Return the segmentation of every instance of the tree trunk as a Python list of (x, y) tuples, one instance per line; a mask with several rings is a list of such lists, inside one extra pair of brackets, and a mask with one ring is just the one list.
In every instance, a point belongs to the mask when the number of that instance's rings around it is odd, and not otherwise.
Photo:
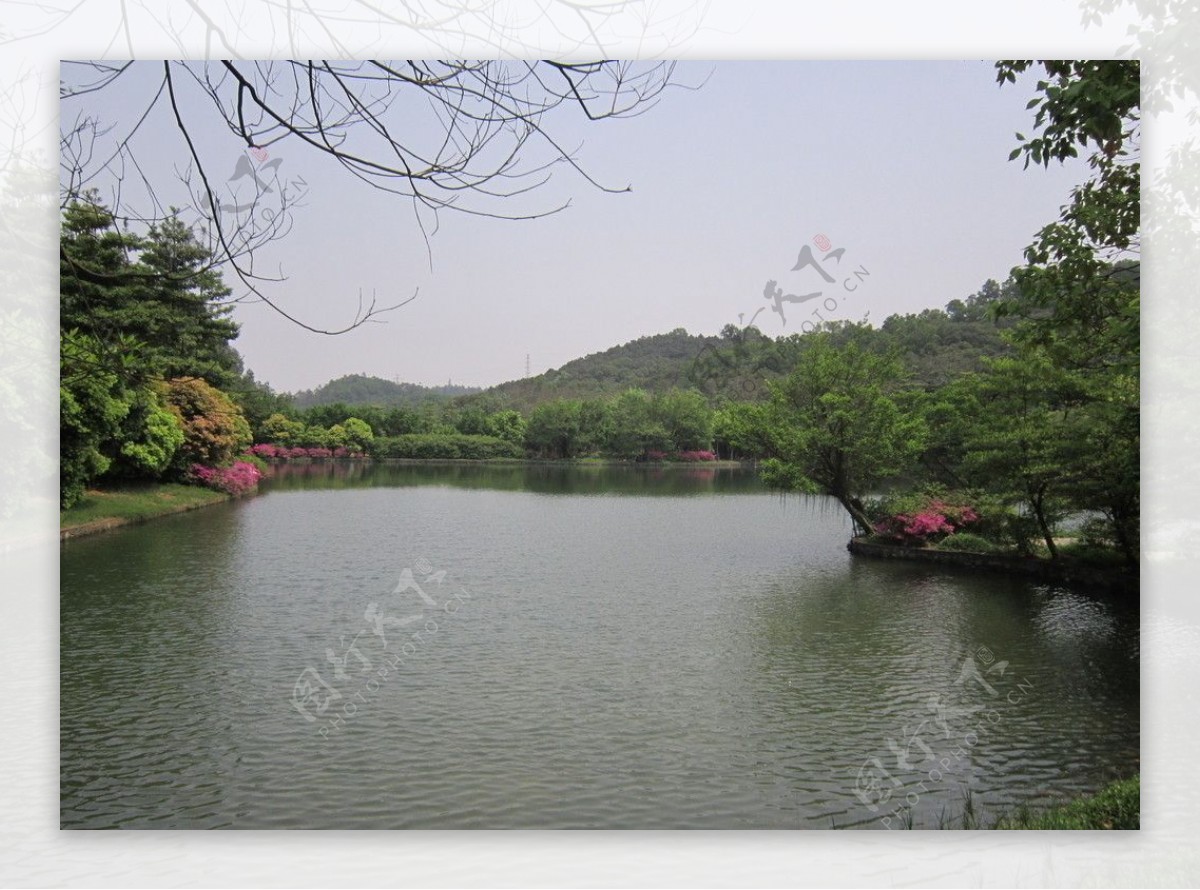
[(1058, 555), (1057, 548), (1054, 542), (1052, 534), (1045, 517), (1043, 507), (1044, 496), (1040, 493), (1035, 496), (1031, 497), (1030, 501), (1038, 527), (1041, 532), (1049, 553), (1051, 559), (1057, 559)]
[(1128, 564), (1136, 566), (1139, 560), (1137, 550), (1134, 546), (1130, 529), (1130, 524), (1128, 520), (1128, 515), (1123, 509), (1113, 508), (1111, 512), (1111, 516), (1115, 539), (1118, 547), (1124, 555)]
[(865, 515), (862, 503), (858, 499), (843, 495), (835, 495), (837, 499), (849, 514), (855, 527), (855, 536), (872, 534), (873, 528), (870, 518)]

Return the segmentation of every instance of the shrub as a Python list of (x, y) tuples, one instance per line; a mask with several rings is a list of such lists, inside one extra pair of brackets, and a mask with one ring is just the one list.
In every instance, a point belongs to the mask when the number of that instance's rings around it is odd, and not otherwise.
[(649, 450), (645, 452), (645, 459), (651, 461), (664, 461), (667, 457), (667, 453), (660, 450)]
[(861, 539), (867, 544), (896, 546), (900, 543), (896, 538), (877, 534), (869, 534)]
[(923, 493), (893, 496), (876, 501), (868, 508), (874, 515), (882, 517), (875, 523), (874, 532), (880, 536), (889, 537), (899, 543), (919, 546), (934, 543), (967, 527), (972, 526), (980, 520), (980, 513), (960, 499), (937, 491), (928, 491)]
[(1080, 543), (1090, 548), (1103, 549), (1115, 549), (1117, 545), (1116, 537), (1112, 523), (1108, 518), (1094, 517), (1084, 522), (1080, 527), (1078, 535)]
[(449, 434), (408, 434), (392, 437), (376, 437), (370, 447), (372, 456), (380, 458), (434, 459), (469, 459), (518, 458), (524, 455), (516, 444), (491, 436), (453, 433)]
[(263, 422), (259, 429), (259, 434), (262, 438), (276, 443), (289, 444), (295, 444), (303, 436), (305, 427), (303, 422), (293, 420), (279, 413), (274, 413)]
[(190, 470), (192, 477), (206, 486), (231, 495), (240, 495), (254, 490), (263, 474), (253, 464), (240, 460), (227, 467), (211, 467), (194, 463)]
[(181, 468), (193, 464), (220, 466), (227, 464), (234, 456), (251, 443), (250, 428), (240, 408), (224, 393), (211, 386), (201, 378), (174, 378), (167, 383), (165, 397), (168, 407), (178, 418), (184, 434), (184, 441), (175, 454)]
[(61, 372), (60, 389), (60, 505), (64, 510), (82, 499), (86, 485), (109, 468), (112, 460), (104, 454), (105, 445), (119, 437), (122, 423), (131, 409), (119, 376), (104, 369), (99, 342), (75, 331), (63, 331), (60, 349)]
[(269, 465), (265, 459), (249, 451), (238, 457), (238, 460), (252, 465), (259, 470), (260, 475), (265, 475), (269, 468)]
[(1091, 544), (1085, 541), (1080, 541), (1059, 546), (1059, 556), (1098, 567), (1118, 567), (1128, 564), (1127, 558), (1120, 551), (1108, 546)]
[(167, 408), (164, 398), (165, 386), (150, 385), (131, 392), (130, 410), (122, 422), (119, 451), (111, 455), (114, 461), (109, 473), (120, 476), (155, 478), (168, 469), (176, 453), (184, 441), (184, 430), (179, 415)]
[(286, 459), (287, 448), (268, 443), (260, 443), (252, 446), (248, 451), (248, 453), (262, 459), (270, 460), (273, 459)]
[(716, 460), (716, 453), (706, 450), (690, 450), (688, 451), (678, 451), (675, 459), (686, 462), (697, 462), (712, 461)]
[(941, 540), (936, 546), (940, 550), (963, 552), (990, 553), (995, 552), (998, 548), (994, 543), (980, 536), (967, 532), (959, 532), (950, 535)]

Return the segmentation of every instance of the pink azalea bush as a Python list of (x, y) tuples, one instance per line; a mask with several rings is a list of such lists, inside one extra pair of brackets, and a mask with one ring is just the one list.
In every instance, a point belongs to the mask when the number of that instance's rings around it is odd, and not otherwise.
[(263, 474), (253, 464), (242, 461), (235, 461), (230, 467), (213, 467), (197, 464), (192, 465), (191, 473), (194, 478), (206, 486), (231, 495), (241, 495), (255, 490)]
[(287, 448), (268, 443), (260, 443), (254, 445), (248, 449), (249, 453), (267, 460), (276, 459), (287, 456), (279, 453), (286, 452)]
[(296, 459), (331, 459), (364, 458), (363, 452), (352, 450), (344, 446), (339, 446), (334, 449), (319, 447), (288, 446), (268, 443), (259, 443), (248, 449), (248, 453), (267, 460), (275, 460), (284, 461)]
[(953, 534), (978, 521), (980, 516), (971, 506), (951, 504), (939, 498), (927, 498), (923, 506), (916, 510), (895, 513), (876, 523), (874, 527), (875, 533), (906, 545), (921, 546), (934, 543), (949, 535)]
[(714, 452), (706, 450), (695, 450), (693, 451), (681, 451), (676, 454), (676, 458), (681, 461), (690, 462), (694, 462), (715, 461), (717, 458)]

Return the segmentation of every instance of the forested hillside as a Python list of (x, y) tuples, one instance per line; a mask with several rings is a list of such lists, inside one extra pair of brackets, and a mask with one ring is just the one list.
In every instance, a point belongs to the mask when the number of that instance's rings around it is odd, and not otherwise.
[[(541, 404), (564, 399), (589, 400), (613, 397), (631, 388), (662, 394), (672, 389), (697, 389), (712, 399), (744, 400), (765, 397), (765, 382), (777, 380), (791, 372), (809, 340), (801, 334), (772, 338), (752, 327), (741, 330), (730, 324), (717, 336), (692, 335), (680, 327), (666, 334), (648, 336), (575, 360), (544, 374), (495, 386), (460, 403), (477, 403), (492, 407), (507, 407), (526, 413)], [(1011, 322), (992, 320), (988, 307), (1013, 295), (1013, 284), (988, 280), (976, 294), (951, 301), (944, 310), (929, 309), (918, 314), (892, 315), (877, 330), (860, 325), (837, 325), (839, 341), (866, 336), (877, 350), (896, 349), (919, 385), (928, 388), (942, 386), (960, 373), (981, 370), (985, 358), (1007, 355), (1011, 348), (999, 335)]]
[(557, 399), (590, 399), (614, 395), (631, 387), (659, 393), (686, 383), (685, 376), (690, 365), (708, 345), (717, 343), (718, 338), (692, 335), (680, 327), (668, 333), (648, 336), (569, 362), (561, 367), (536, 376), (501, 384), (485, 391), (487, 398), (525, 412), (540, 404)]
[(478, 392), (480, 388), (450, 385), (430, 387), (409, 383), (399, 383), (377, 377), (359, 374), (352, 374), (338, 378), (311, 390), (302, 390), (291, 395), (294, 405), (299, 408), (340, 403), (347, 404), (369, 404), (385, 407), (417, 407), (426, 402), (446, 399)]

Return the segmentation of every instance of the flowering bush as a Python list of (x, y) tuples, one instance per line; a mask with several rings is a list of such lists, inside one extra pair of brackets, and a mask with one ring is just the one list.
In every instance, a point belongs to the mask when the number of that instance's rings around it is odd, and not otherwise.
[(976, 522), (980, 518), (978, 513), (971, 506), (949, 504), (940, 499), (936, 498), (930, 501), (927, 509), (941, 514), (952, 524), (957, 527)]
[(269, 460), (312, 459), (325, 459), (336, 458), (340, 459), (365, 457), (362, 452), (345, 446), (339, 446), (333, 449), (322, 447), (287, 446), (278, 444), (260, 443), (248, 449), (248, 453)]
[(951, 533), (954, 527), (945, 516), (940, 513), (931, 510), (912, 515), (902, 515), (897, 517), (903, 524), (902, 528), (904, 536), (926, 540), (930, 539), (937, 535), (943, 535)]
[(717, 460), (714, 452), (706, 450), (697, 450), (695, 451), (681, 451), (676, 454), (676, 458), (681, 461), (690, 462), (713, 461)]
[(951, 504), (939, 497), (924, 497), (920, 506), (916, 509), (893, 513), (875, 524), (874, 533), (904, 544), (920, 546), (936, 542), (979, 520), (979, 514), (971, 506)]
[(197, 464), (192, 465), (191, 473), (194, 478), (206, 486), (231, 495), (240, 495), (254, 490), (263, 474), (252, 464), (242, 461), (235, 461), (230, 467), (213, 467)]
[(248, 451), (251, 454), (268, 460), (272, 459), (286, 458), (287, 448), (267, 443), (254, 444)]

